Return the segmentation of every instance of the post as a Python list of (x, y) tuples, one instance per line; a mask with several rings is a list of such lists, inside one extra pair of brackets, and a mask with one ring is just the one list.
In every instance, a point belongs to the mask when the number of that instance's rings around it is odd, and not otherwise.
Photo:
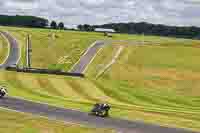
[(28, 33), (27, 37), (27, 41), (26, 52), (26, 64), (27, 62), (26, 66), (29, 68), (31, 68), (31, 51), (32, 53), (31, 42), (30, 36)]

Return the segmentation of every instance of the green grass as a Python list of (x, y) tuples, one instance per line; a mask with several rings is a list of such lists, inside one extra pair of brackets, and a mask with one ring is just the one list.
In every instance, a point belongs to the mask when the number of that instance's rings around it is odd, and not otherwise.
[[(118, 80), (112, 81), (105, 79), (98, 79), (98, 81), (89, 79), (68, 78), (60, 76), (56, 76), (24, 74), (9, 72), (1, 72), (0, 77), (1, 84), (8, 86), (9, 90), (9, 95), (14, 96), (20, 97), (31, 100), (36, 101), (45, 102), (57, 106), (81, 110), (87, 112), (91, 109), (92, 105), (96, 102), (107, 102), (112, 104), (111, 116), (134, 120), (139, 120), (157, 124), (188, 128), (199, 131), (200, 127), (199, 123), (200, 119), (199, 114), (199, 101), (200, 101), (199, 97), (195, 97), (191, 96), (181, 95), (172, 90), (157, 89), (137, 87), (131, 86), (128, 81), (120, 81)], [(45, 83), (44, 86), (40, 84), (41, 82)], [(50, 81), (55, 80), (55, 83)]]
[[(200, 82), (200, 63), (197, 61), (200, 56), (199, 48), (200, 42), (196, 40), (180, 39), (160, 37), (151, 36), (125, 35), (114, 34), (113, 40), (130, 40), (123, 42), (116, 42), (109, 46), (105, 46), (99, 53), (86, 72), (86, 78), (84, 79), (45, 75), (25, 74), (10, 72), (0, 71), (0, 83), (9, 87), (9, 95), (21, 97), (35, 101), (46, 102), (53, 105), (58, 106), (82, 110), (88, 112), (93, 104), (97, 102), (107, 102), (112, 105), (111, 116), (134, 120), (138, 120), (163, 125), (169, 125), (173, 127), (178, 127), (187, 128), (200, 131), (200, 95), (199, 90)], [(91, 33), (68, 31), (63, 31), (56, 33), (58, 37), (55, 42), (58, 42), (49, 48), (51, 52), (47, 52), (48, 41), (43, 40), (51, 32), (59, 32), (54, 31), (35, 29), (16, 28), (2, 27), (10, 32), (22, 42), (23, 38), (22, 32), (31, 32), (33, 40), (33, 51), (38, 52), (33, 55), (33, 65), (37, 67), (48, 67), (57, 68), (52, 64), (57, 63), (59, 57), (69, 53), (75, 46), (82, 50), (77, 54), (72, 55), (74, 61), (70, 64), (61, 67), (68, 70), (78, 59), (82, 53), (93, 41), (103, 38), (102, 34), (96, 33)], [(99, 71), (111, 60), (118, 48), (118, 45), (124, 45), (125, 48), (117, 62), (100, 77), (96, 80), (95, 78)], [(150, 45), (140, 46), (135, 46), (135, 42), (145, 40)], [(80, 37), (79, 43), (73, 41)], [(55, 57), (54, 53), (60, 55)], [(21, 43), (22, 48), (25, 45)], [(21, 61), (23, 65), (23, 57)]]
[(68, 132), (79, 133), (100, 133), (104, 132), (107, 133), (111, 133), (114, 131), (107, 129), (101, 129), (89, 128), (84, 126), (71, 124), (72, 123), (65, 123), (57, 121), (49, 120), (45, 118), (36, 117), (28, 114), (20, 113), (9, 111), (2, 109), (0, 109), (0, 124), (1, 122), (0, 128), (0, 132), (13, 133), (64, 133)]
[(22, 58), (20, 64), (21, 65), (25, 65), (25, 54), (26, 40), (28, 33), (31, 37), (32, 51), (32, 67), (44, 68), (55, 69), (70, 70), (71, 67), (78, 61), (80, 57), (87, 48), (88, 47), (95, 41), (100, 39), (104, 39), (104, 36), (100, 33), (86, 33), (82, 32), (66, 31), (62, 31), (46, 29), (36, 29), (24, 28), (4, 27), (0, 27), (0, 29), (5, 30), (6, 30), (16, 37), (21, 46), (22, 52)]
[(4, 62), (3, 61), (6, 59), (8, 52), (8, 47), (9, 47), (6, 40), (3, 38), (4, 37), (0, 35), (0, 64)]
[[(200, 102), (199, 96), (200, 96), (199, 90), (200, 82), (199, 84), (200, 76), (200, 63), (197, 61), (200, 56), (199, 42), (190, 42), (192, 45), (184, 45), (182, 46), (178, 44), (166, 44), (163, 42), (160, 46), (127, 46), (121, 55), (119, 60), (106, 71), (103, 76), (95, 81), (104, 92), (107, 95), (119, 101), (136, 106), (135, 108), (130, 109), (130, 112), (124, 115), (127, 119), (131, 119), (131, 115), (133, 120), (138, 118), (146, 121), (183, 127), (195, 128), (200, 126), (200, 119), (199, 118), (200, 110), (199, 106)], [(96, 76), (101, 69), (109, 62), (109, 58), (112, 58), (118, 46), (114, 45), (105, 47), (98, 55), (90, 66), (87, 72), (87, 76), (91, 78)], [(134, 112), (142, 112), (143, 116), (132, 114)]]
[[(179, 45), (189, 45), (194, 42), (197, 42), (185, 39), (180, 39), (180, 40), (168, 38), (151, 36), (144, 37), (139, 35), (132, 35), (132, 36), (124, 34), (123, 35), (117, 34), (114, 35), (112, 39), (104, 38), (103, 33), (87, 32), (65, 31), (64, 31), (45, 29), (24, 28), (6, 27), (0, 27), (1, 30), (5, 30), (9, 32), (16, 37), (21, 47), (21, 51), (22, 57), (20, 61), (20, 65), (26, 65), (25, 56), (26, 39), (28, 34), (31, 35), (32, 53), (32, 66), (34, 67), (45, 68), (55, 69), (70, 70), (74, 63), (75, 64), (86, 49), (88, 47), (95, 41), (104, 39), (109, 40), (121, 40), (138, 41), (142, 41), (144, 40), (151, 43), (157, 42), (158, 43), (167, 43), (165, 42), (175, 43)], [(54, 35), (57, 37), (52, 37)]]

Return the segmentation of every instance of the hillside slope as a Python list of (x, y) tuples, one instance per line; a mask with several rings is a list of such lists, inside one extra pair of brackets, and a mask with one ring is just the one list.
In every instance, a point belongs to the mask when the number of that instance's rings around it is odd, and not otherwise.
[[(156, 123), (162, 125), (168, 125), (178, 127), (188, 128), (199, 131), (200, 129), (200, 110), (199, 106), (200, 102), (199, 93), (199, 70), (200, 63), (197, 61), (200, 56), (199, 47), (199, 41), (191, 40), (183, 40), (171, 38), (163, 38), (151, 36), (146, 37), (137, 35), (133, 36), (115, 34), (112, 40), (118, 40), (111, 45), (105, 47), (97, 56), (88, 69), (85, 79), (72, 78), (68, 77), (44, 75), (26, 74), (11, 72), (0, 71), (0, 83), (8, 86), (10, 95), (24, 98), (36, 101), (45, 102), (53, 105), (82, 110), (83, 111), (89, 111), (92, 105), (97, 102), (106, 102), (112, 104), (112, 109), (111, 116), (135, 120), (140, 120), (152, 123)], [(64, 68), (70, 68), (78, 59), (84, 50), (90, 45), (90, 41), (97, 39), (101, 39), (102, 35), (98, 33), (70, 32), (58, 32), (59, 37), (65, 39), (60, 35), (71, 35), (67, 41), (62, 39), (52, 46), (51, 52), (47, 52), (46, 48), (48, 43), (43, 43), (43, 35), (47, 36), (49, 32), (37, 29), (18, 29), (6, 28), (23, 43), (23, 37), (21, 32), (25, 30), (29, 31), (41, 39), (34, 38), (33, 43), (33, 51), (38, 52), (37, 54), (33, 54), (33, 66), (40, 67), (47, 67), (51, 64), (57, 63), (59, 57), (69, 53), (70, 49), (77, 47), (81, 49), (79, 53), (71, 56), (75, 59), (73, 63), (69, 65), (65, 65)], [(112, 60), (121, 44), (124, 48), (114, 64), (99, 77), (95, 76)], [(136, 46), (135, 41), (146, 41), (149, 45), (141, 46)], [(78, 43), (86, 38), (92, 38), (92, 40), (82, 43)], [(76, 44), (72, 42), (82, 35), (82, 38)], [(56, 52), (59, 55), (54, 57), (52, 51)], [(124, 42), (119, 40), (129, 40)]]

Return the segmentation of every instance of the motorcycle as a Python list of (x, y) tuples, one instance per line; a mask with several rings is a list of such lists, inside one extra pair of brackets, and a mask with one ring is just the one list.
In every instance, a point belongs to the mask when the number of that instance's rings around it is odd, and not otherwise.
[(99, 104), (95, 104), (90, 113), (90, 114), (100, 117), (108, 117), (109, 115), (109, 111), (111, 107), (107, 104), (101, 104), (97, 103)]
[(4, 87), (0, 87), (0, 98), (3, 98), (7, 93), (7, 91)]

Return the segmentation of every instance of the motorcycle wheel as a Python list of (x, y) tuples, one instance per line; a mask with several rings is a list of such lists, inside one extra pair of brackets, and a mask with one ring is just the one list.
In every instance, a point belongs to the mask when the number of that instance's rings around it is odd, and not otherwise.
[(107, 117), (107, 112), (106, 111), (102, 111), (100, 115), (100, 117)]
[(1, 98), (3, 98), (5, 96), (1, 94), (0, 97)]

